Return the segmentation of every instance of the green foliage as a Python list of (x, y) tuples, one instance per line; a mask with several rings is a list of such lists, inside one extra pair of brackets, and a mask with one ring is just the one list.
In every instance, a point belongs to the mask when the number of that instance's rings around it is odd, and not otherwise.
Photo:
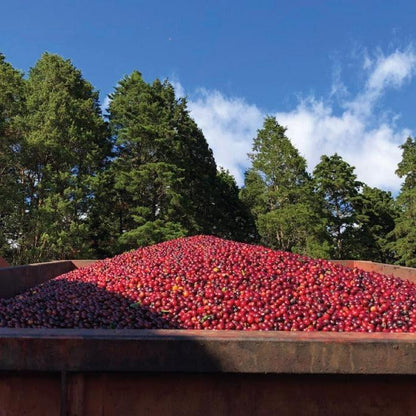
[(113, 212), (118, 220), (117, 239), (121, 248), (126, 249), (164, 240), (173, 235), (184, 235), (187, 231), (180, 223), (180, 218), (183, 213), (180, 190), (183, 179), (183, 170), (175, 162), (175, 130), (171, 122), (174, 111), (175, 98), (173, 89), (167, 83), (163, 85), (158, 80), (152, 85), (145, 83), (139, 72), (135, 71), (128, 77), (123, 78), (112, 95), (109, 109), (111, 130), (116, 138), (116, 157), (109, 168), (114, 181), (114, 206), (118, 210)]
[(176, 99), (174, 89), (168, 81), (147, 83), (137, 71), (121, 79), (111, 96), (108, 124), (103, 120), (98, 100), (98, 94), (71, 62), (56, 55), (45, 53), (25, 78), (0, 55), (0, 255), (15, 264), (55, 259), (110, 256), (125, 250), (187, 235), (210, 234), (241, 241), (260, 242), (274, 248), (318, 257), (357, 258), (416, 266), (416, 141), (409, 137), (402, 146), (403, 156), (396, 172), (405, 181), (396, 203), (388, 192), (366, 186), (357, 181), (354, 169), (338, 155), (322, 157), (311, 178), (306, 169), (306, 162), (286, 136), (286, 131), (272, 116), (266, 118), (254, 141), (250, 157), (252, 165), (245, 174), (245, 186), (240, 192), (230, 172), (217, 167), (212, 153), (203, 134), (189, 114), (185, 98)]
[(401, 147), (403, 151), (401, 161), (398, 165), (396, 172), (399, 177), (404, 178), (404, 182), (397, 200), (398, 209), (399, 213), (396, 222), (395, 227), (391, 234), (394, 240), (390, 245), (397, 258), (397, 263), (411, 267), (416, 267), (416, 139), (409, 137)]
[(95, 258), (104, 258), (122, 252), (121, 244), (118, 238), (124, 228), (124, 214), (125, 208), (118, 192), (115, 188), (115, 183), (114, 172), (107, 168), (92, 178), (91, 184), (94, 197), (90, 201), (88, 220), (88, 233), (91, 244), (90, 246)]
[(127, 247), (136, 247), (144, 245), (145, 246), (185, 236), (185, 231), (180, 224), (158, 219), (154, 221), (148, 221), (140, 225), (140, 221), (136, 221), (139, 225), (134, 229), (123, 233), (120, 237), (121, 244)]
[(354, 204), (357, 220), (357, 226), (355, 234), (356, 238), (352, 249), (354, 250), (348, 257), (364, 259), (384, 263), (391, 263), (395, 261), (394, 252), (391, 248), (392, 240), (392, 232), (395, 226), (395, 221), (397, 217), (397, 207), (391, 193), (364, 185), (361, 193)]
[(245, 206), (239, 197), (239, 190), (234, 177), (226, 170), (220, 168), (217, 173), (214, 199), (214, 205), (213, 222), (211, 234), (224, 238), (247, 242), (253, 242), (258, 240), (257, 230), (253, 218), (246, 205)]
[(233, 178), (225, 171), (218, 172), (213, 155), (201, 131), (189, 115), (185, 99), (177, 99), (171, 83), (157, 80), (150, 84), (146, 83), (139, 72), (134, 72), (120, 81), (111, 97), (109, 121), (111, 133), (101, 114), (97, 93), (70, 61), (46, 52), (30, 71), (27, 80), (0, 56), (0, 198), (0, 253), (14, 263), (24, 263), (71, 257), (102, 257), (116, 254), (124, 250), (181, 236), (203, 233), (250, 241), (255, 237), (255, 229), (249, 213), (238, 198), (238, 189)]
[(253, 144), (253, 151), (249, 156), (252, 162), (252, 167), (246, 172), (245, 185), (240, 194), (242, 200), (250, 209), (255, 220), (262, 243), (276, 249), (299, 252), (305, 254), (327, 256), (323, 230), (323, 224), (319, 217), (319, 206), (312, 192), (310, 177), (306, 171), (306, 161), (292, 144), (285, 134), (286, 129), (278, 124), (274, 117), (267, 117), (264, 122), (263, 129), (259, 130)]
[(22, 141), (21, 131), (19, 130), (18, 119), (25, 106), (24, 87), (24, 83), (23, 74), (16, 70), (6, 61), (4, 56), (0, 53), (0, 255), (8, 259), (9, 263), (13, 261), (13, 252), (12, 247), (20, 230), (21, 216), (24, 209), (24, 189), (20, 180), (23, 170), (20, 158), (20, 152)]
[(399, 214), (392, 235), (395, 239), (391, 246), (397, 258), (397, 263), (409, 267), (416, 267), (416, 192), (416, 188), (412, 188), (401, 192), (397, 200), (399, 210)]
[(397, 168), (396, 173), (400, 178), (404, 178), (404, 182), (402, 187), (402, 191), (405, 191), (416, 188), (416, 140), (409, 136), (404, 143), (400, 147), (402, 150), (402, 159), (399, 163)]
[(349, 257), (354, 251), (357, 221), (357, 217), (354, 205), (359, 198), (359, 192), (362, 185), (356, 178), (353, 167), (346, 162), (338, 155), (329, 156), (323, 155), (320, 162), (314, 169), (313, 176), (315, 191), (322, 202), (323, 214), (326, 221), (327, 232), (330, 237), (331, 245), (331, 257), (339, 259)]
[(24, 137), (20, 148), (20, 157), (22, 165), (21, 180), (25, 188), (25, 202), (24, 213), (21, 223), (22, 228), (17, 240), (16, 261), (20, 263), (56, 259), (90, 256), (89, 248), (87, 219), (92, 192), (91, 185), (91, 178), (98, 173), (110, 149), (106, 126), (102, 118), (98, 101), (98, 94), (69, 60), (64, 60), (59, 56), (45, 53), (29, 73), (25, 90), (25, 110), (21, 114), (19, 127)]
[[(168, 82), (155, 81), (151, 84), (146, 83), (139, 72), (135, 71), (121, 80), (110, 98), (109, 117), (112, 132), (115, 139), (115, 156), (104, 179), (111, 190), (104, 198), (97, 191), (95, 208), (91, 217), (101, 232), (95, 232), (95, 246), (101, 246), (96, 240), (105, 241), (105, 232), (99, 225), (101, 216), (105, 217), (102, 222), (107, 228), (107, 241), (116, 242), (113, 247), (119, 251), (181, 236), (203, 233), (238, 239), (249, 239), (254, 232), (250, 217), (238, 199), (238, 189), (233, 178), (228, 173), (217, 170), (214, 158), (202, 133), (189, 115), (185, 99), (177, 99), (172, 85)], [(103, 253), (113, 254), (108, 246)]]

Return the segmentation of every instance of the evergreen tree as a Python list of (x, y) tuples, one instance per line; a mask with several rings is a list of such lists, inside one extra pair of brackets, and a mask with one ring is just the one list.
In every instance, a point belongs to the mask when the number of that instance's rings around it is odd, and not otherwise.
[(21, 148), (22, 162), (25, 168), (22, 180), (25, 187), (25, 217), (22, 223), (23, 228), (17, 244), (20, 262), (29, 262), (86, 256), (90, 255), (89, 248), (87, 220), (90, 202), (92, 195), (91, 180), (101, 169), (110, 149), (106, 126), (102, 118), (98, 100), (98, 94), (69, 60), (65, 60), (56, 55), (45, 53), (29, 72), (26, 88), (26, 108), (21, 120), (21, 129), (24, 135), (24, 141)]
[[(135, 71), (130, 75), (122, 79), (111, 96), (110, 113), (109, 119), (113, 135), (116, 139), (116, 153), (106, 180), (113, 185), (114, 191), (111, 195), (111, 214), (106, 216), (114, 220), (108, 241), (118, 241), (114, 246), (119, 251), (182, 236), (203, 233), (243, 239), (251, 233), (249, 216), (238, 200), (238, 190), (235, 184), (225, 172), (218, 173), (213, 155), (201, 131), (189, 115), (185, 98), (176, 99), (173, 87), (169, 82), (156, 80), (151, 84), (146, 83), (139, 72)], [(103, 242), (103, 232), (100, 238)]]
[(254, 219), (246, 206), (239, 197), (239, 189), (234, 178), (229, 171), (220, 168), (217, 173), (216, 195), (214, 195), (215, 205), (214, 219), (211, 233), (223, 238), (246, 242), (255, 242), (259, 239), (254, 221)]
[(171, 122), (174, 107), (166, 104), (164, 86), (157, 80), (152, 86), (146, 83), (139, 72), (135, 72), (121, 80), (111, 96), (110, 113), (110, 122), (113, 134), (116, 138), (116, 159), (112, 162), (111, 171), (113, 176), (115, 192), (113, 202), (118, 212), (113, 212), (118, 220), (117, 234), (120, 248), (125, 249), (158, 242), (168, 239), (185, 235), (188, 230), (179, 222), (183, 211), (180, 189), (181, 183), (184, 179), (183, 170), (175, 162), (175, 149), (177, 145), (174, 141), (176, 132)]
[(385, 263), (390, 263), (395, 262), (394, 253), (391, 249), (392, 237), (391, 233), (395, 226), (395, 220), (397, 216), (397, 210), (396, 205), (391, 193), (364, 185), (361, 193), (355, 204), (355, 208), (357, 215), (357, 225), (356, 238), (352, 248), (354, 250), (349, 257), (362, 259)]
[(325, 257), (327, 247), (323, 238), (323, 224), (319, 216), (319, 206), (312, 192), (311, 181), (306, 169), (306, 161), (285, 135), (286, 129), (278, 124), (274, 117), (267, 117), (264, 122), (263, 128), (259, 130), (253, 144), (253, 151), (249, 156), (252, 162), (252, 167), (246, 172), (245, 185), (241, 192), (241, 199), (246, 203), (255, 219), (257, 227), (262, 243), (273, 248), (289, 251), (294, 251), (315, 256)]
[(13, 253), (12, 249), (19, 235), (21, 217), (23, 209), (24, 197), (22, 184), (20, 179), (23, 171), (21, 165), (20, 154), (22, 139), (18, 126), (18, 119), (22, 113), (25, 105), (24, 94), (24, 83), (23, 74), (15, 69), (6, 61), (4, 56), (0, 53), (0, 256), (7, 258), (10, 262), (14, 262)]
[(394, 230), (391, 235), (395, 240), (391, 245), (391, 247), (397, 257), (397, 263), (411, 267), (416, 267), (416, 140), (409, 136), (403, 145), (401, 145), (402, 153), (402, 159), (398, 166), (396, 173), (400, 178), (404, 178), (400, 193), (397, 199), (398, 211), (399, 211)]
[(328, 234), (331, 240), (331, 254), (332, 258), (340, 259), (350, 257), (354, 251), (354, 247), (356, 243), (357, 229), (358, 220), (355, 205), (359, 198), (359, 192), (362, 185), (356, 178), (353, 167), (346, 162), (338, 155), (329, 156), (323, 155), (320, 162), (315, 168), (313, 174), (313, 178), (316, 192), (323, 204), (323, 211)]

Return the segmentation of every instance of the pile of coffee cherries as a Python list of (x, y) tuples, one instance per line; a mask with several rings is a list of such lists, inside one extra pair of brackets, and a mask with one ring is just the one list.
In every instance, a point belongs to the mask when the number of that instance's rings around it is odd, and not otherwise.
[(122, 254), (60, 276), (13, 298), (0, 300), (0, 327), (62, 328), (157, 328), (232, 330), (401, 332), (416, 332), (416, 285), (396, 278), (344, 267), (325, 260), (308, 258), (291, 253), (272, 250), (261, 246), (240, 243), (209, 236), (196, 236), (173, 240)]

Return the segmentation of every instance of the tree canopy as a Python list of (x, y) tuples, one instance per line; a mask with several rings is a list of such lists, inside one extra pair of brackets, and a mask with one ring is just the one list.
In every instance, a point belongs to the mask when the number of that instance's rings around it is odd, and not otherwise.
[(107, 218), (112, 218), (112, 228), (106, 219), (99, 221), (107, 227), (110, 240), (118, 250), (122, 250), (163, 241), (177, 237), (202, 233), (246, 240), (254, 232), (250, 217), (238, 198), (238, 189), (233, 178), (225, 171), (218, 170), (211, 150), (201, 131), (190, 116), (185, 98), (176, 98), (173, 86), (167, 81), (156, 81), (147, 84), (137, 70), (130, 75), (123, 78), (110, 96), (109, 117), (110, 126), (115, 142), (114, 158), (105, 179), (111, 190), (101, 201), (105, 203), (110, 194), (113, 202), (106, 211), (99, 203), (96, 212), (104, 213)]
[(416, 267), (416, 139), (410, 137), (401, 145), (402, 153), (402, 159), (398, 165), (396, 172), (399, 177), (404, 179), (404, 181), (397, 199), (398, 211), (398, 216), (396, 220), (394, 229), (391, 234), (393, 240), (390, 247), (394, 252), (397, 258), (397, 263), (407, 266)]
[(362, 184), (357, 181), (354, 169), (338, 155), (336, 154), (330, 156), (322, 155), (320, 163), (314, 168), (313, 176), (315, 191), (323, 203), (323, 214), (326, 221), (327, 232), (331, 240), (331, 256), (337, 259), (346, 258), (347, 253), (351, 252), (354, 242), (355, 229), (357, 218), (357, 214), (354, 208), (354, 204), (358, 197)]
[(11, 249), (20, 230), (21, 215), (23, 210), (24, 196), (24, 191), (21, 181), (22, 169), (20, 157), (20, 151), (22, 144), (23, 137), (19, 124), (19, 118), (25, 107), (24, 83), (23, 74), (12, 67), (12, 65), (6, 61), (4, 56), (0, 53), (0, 202), (0, 250), (4, 256), (11, 258), (12, 254)]
[(278, 124), (274, 117), (266, 117), (263, 126), (259, 131), (253, 143), (253, 151), (249, 155), (252, 162), (251, 168), (246, 172), (245, 185), (241, 192), (241, 198), (246, 203), (255, 219), (259, 235), (262, 243), (274, 248), (314, 255), (326, 256), (326, 243), (319, 244), (318, 242), (322, 237), (323, 225), (319, 216), (318, 207), (312, 193), (311, 179), (306, 170), (306, 161), (292, 144), (285, 134), (286, 129)]
[(109, 99), (108, 115), (102, 116), (98, 93), (71, 61), (54, 54), (44, 53), (27, 75), (15, 69), (0, 53), (0, 255), (15, 264), (70, 258), (101, 258), (142, 246), (188, 235), (209, 234), (240, 241), (259, 242), (269, 247), (324, 258), (354, 258), (416, 266), (416, 140), (410, 137), (402, 144), (402, 158), (396, 172), (404, 181), (397, 199), (389, 192), (368, 186), (357, 180), (354, 168), (338, 155), (323, 155), (312, 174), (308, 173), (306, 161), (286, 135), (287, 130), (273, 117), (267, 116), (253, 141), (252, 151), (249, 155), (251, 165), (245, 173), (244, 186), (240, 190), (230, 172), (218, 166), (203, 133), (191, 116), (186, 98), (178, 97), (169, 80), (146, 82), (137, 70), (119, 80)]

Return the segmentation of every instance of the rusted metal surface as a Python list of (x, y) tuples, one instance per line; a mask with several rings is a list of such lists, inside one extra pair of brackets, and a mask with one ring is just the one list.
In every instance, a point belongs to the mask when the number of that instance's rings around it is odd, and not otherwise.
[(140, 376), (125, 374), (86, 374), (84, 380), (83, 415), (134, 415), (138, 414), (159, 415), (265, 415), (306, 415), (310, 416), (317, 415), (407, 415), (416, 414), (416, 386), (414, 377), (391, 377), (301, 376), (235, 374), (213, 374), (209, 375), (187, 374), (145, 374)]
[(302, 375), (249, 374), (143, 373), (66, 373), (64, 380), (60, 374), (24, 373), (18, 375), (11, 373), (0, 373), (0, 415), (14, 416), (29, 415), (101, 416), (126, 415), (178, 416), (183, 415), (226, 416), (257, 415), (307, 416), (360, 415), (416, 415), (416, 376)]
[(52, 278), (75, 269), (76, 268), (71, 261), (55, 261), (57, 262), (42, 263), (30, 265), (10, 267), (0, 268), (0, 297), (7, 298), (23, 292), (28, 289)]
[[(86, 373), (71, 373), (66, 375), (67, 379), (66, 388), (62, 390), (65, 395), (64, 401), (61, 401), (61, 410), (64, 414), (73, 415), (88, 415), (85, 401), (85, 397), (93, 395), (92, 400), (90, 396), (90, 402), (95, 399), (95, 405), (94, 403), (91, 410), (94, 414), (101, 406), (101, 415), (107, 413), (109, 409), (105, 409), (100, 405), (98, 397), (102, 397), (102, 386), (97, 385), (93, 386), (89, 385), (86, 388), (85, 383)], [(133, 402), (136, 395), (135, 394), (131, 398)], [(115, 413), (120, 415), (123, 413)]]
[(60, 379), (59, 374), (47, 373), (0, 372), (0, 416), (32, 416), (59, 415), (61, 406), (60, 395)]
[(87, 260), (70, 260), (75, 267), (76, 268), (78, 269), (79, 268), (88, 266), (98, 261), (96, 260), (89, 259)]
[(22, 266), (6, 267), (0, 268), (0, 297), (5, 298), (11, 297), (23, 292), (28, 289), (41, 283), (78, 268), (87, 266), (95, 261), (93, 260), (62, 260), (64, 261), (59, 261), (26, 265)]
[(0, 329), (0, 371), (32, 371), (55, 372), (67, 371), (71, 372), (84, 371), (140, 372), (259, 373), (292, 374), (416, 374), (416, 338), (414, 334), (314, 333), (168, 330), (72, 330)]
[(331, 260), (332, 262), (344, 265), (345, 266), (353, 268), (355, 267), (369, 272), (375, 272), (386, 275), (391, 275), (406, 280), (416, 283), (416, 269), (414, 268), (400, 266), (387, 264), (378, 263), (369, 261), (357, 260)]

